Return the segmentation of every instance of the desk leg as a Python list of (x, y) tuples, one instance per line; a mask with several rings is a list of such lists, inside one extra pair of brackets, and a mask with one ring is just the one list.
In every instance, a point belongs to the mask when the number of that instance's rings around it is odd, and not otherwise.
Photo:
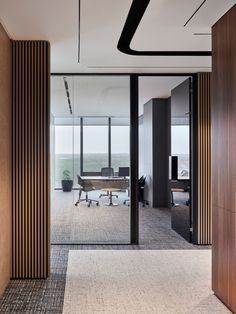
[(104, 205), (111, 206), (118, 206), (118, 204), (117, 203), (113, 203), (112, 200), (113, 195), (112, 192), (109, 192), (109, 203), (107, 203)]

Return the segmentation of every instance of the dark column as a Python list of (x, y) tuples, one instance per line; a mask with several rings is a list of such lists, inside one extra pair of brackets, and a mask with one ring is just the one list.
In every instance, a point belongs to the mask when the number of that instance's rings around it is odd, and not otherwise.
[(170, 198), (169, 191), (169, 166), (170, 144), (170, 99), (153, 99), (144, 105), (143, 126), (144, 163), (144, 172), (147, 176), (145, 190), (145, 197), (149, 202), (152, 207), (159, 208), (164, 208), (169, 207)]

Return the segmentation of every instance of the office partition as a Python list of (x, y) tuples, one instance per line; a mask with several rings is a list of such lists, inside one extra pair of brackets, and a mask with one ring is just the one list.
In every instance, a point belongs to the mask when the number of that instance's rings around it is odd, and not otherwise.
[[(95, 181), (92, 191), (87, 191), (88, 199), (92, 199), (91, 204), (82, 200), (87, 193), (83, 190), (80, 195), (81, 186), (78, 182), (78, 176), (85, 177), (98, 177), (102, 175), (101, 168), (113, 168), (114, 182), (120, 167), (130, 167), (130, 76), (113, 76), (101, 75), (97, 76), (83, 75), (73, 76), (59, 75), (52, 77), (52, 114), (55, 122), (54, 175), (54, 189), (52, 193), (52, 243), (130, 243), (130, 202), (124, 203), (130, 196), (129, 186), (123, 186), (118, 189), (116, 183), (110, 181), (110, 188), (115, 189), (112, 193), (112, 206), (106, 208), (106, 204), (110, 198), (110, 192), (99, 190)], [(67, 180), (73, 181), (71, 192), (63, 192), (62, 181), (66, 179), (65, 172), (68, 176)], [(109, 188), (104, 182), (104, 186), (99, 185), (100, 190)]]

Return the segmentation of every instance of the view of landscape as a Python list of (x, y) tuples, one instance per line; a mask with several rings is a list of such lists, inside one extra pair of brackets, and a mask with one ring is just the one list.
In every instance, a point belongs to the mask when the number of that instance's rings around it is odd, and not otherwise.
[[(54, 187), (59, 188), (61, 187), (61, 181), (63, 177), (63, 170), (69, 170), (71, 174), (71, 177), (74, 182), (74, 186), (78, 185), (77, 184), (77, 174), (80, 174), (80, 154), (75, 154), (73, 159), (73, 154), (56, 154), (55, 159), (55, 183)], [(107, 167), (107, 154), (100, 153), (96, 154), (90, 154), (84, 154), (84, 172), (99, 172), (102, 167)], [(183, 179), (185, 178), (189, 178), (189, 155), (178, 154), (178, 177)], [(129, 154), (116, 154), (112, 154), (111, 158), (112, 166), (117, 173), (119, 167), (129, 167)]]
[[(77, 184), (77, 174), (80, 174), (80, 154), (55, 154), (55, 187), (60, 189), (61, 185), (61, 181), (63, 177), (63, 170), (69, 170), (71, 174), (71, 177), (74, 182), (74, 186), (78, 185)], [(108, 167), (108, 155), (103, 153), (90, 153), (88, 154), (84, 154), (84, 172), (99, 172), (102, 167)], [(118, 167), (129, 167), (129, 154), (125, 153), (113, 153), (111, 156), (111, 162), (115, 172), (118, 172)]]

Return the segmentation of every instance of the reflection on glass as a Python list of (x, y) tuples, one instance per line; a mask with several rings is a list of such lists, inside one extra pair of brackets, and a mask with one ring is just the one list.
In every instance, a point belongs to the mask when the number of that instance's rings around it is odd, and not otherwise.
[(189, 179), (189, 126), (187, 125), (174, 125), (176, 126), (171, 126), (171, 136), (172, 140), (171, 143), (172, 147), (171, 148), (171, 152), (172, 156), (178, 156), (178, 179)]

